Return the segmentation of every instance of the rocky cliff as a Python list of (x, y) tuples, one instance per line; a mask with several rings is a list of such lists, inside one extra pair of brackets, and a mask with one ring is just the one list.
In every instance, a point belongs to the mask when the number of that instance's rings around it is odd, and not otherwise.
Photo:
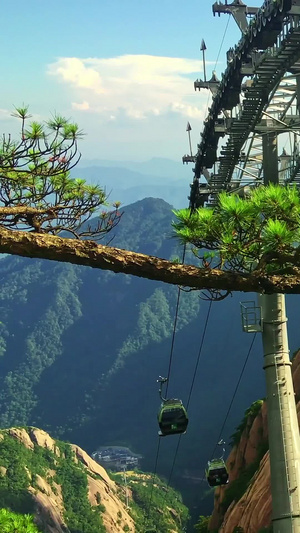
[[(11, 438), (15, 440), (31, 452), (31, 459), (29, 453), (22, 454), (22, 447), (16, 447), (19, 451), (16, 458), (19, 466), (13, 465), (20, 472), (25, 459), (28, 478), (27, 492), (32, 495), (34, 512), (37, 523), (48, 533), (65, 533), (69, 531), (67, 525), (65, 504), (62, 485), (56, 478), (57, 469), (61, 467), (60, 461), (65, 459), (65, 452), (49, 434), (37, 428), (11, 428), (0, 433), (0, 441), (6, 444), (4, 448), (0, 448), (1, 454), (0, 458), (2, 481), (4, 476), (8, 476), (8, 489), (17, 491), (17, 487), (11, 483), (9, 478), (11, 466), (10, 459), (6, 461), (6, 457), (11, 454), (6, 450), (16, 450), (15, 446), (10, 442)], [(78, 446), (70, 445), (72, 452), (72, 459), (75, 465), (82, 466), (86, 473), (88, 486), (88, 498), (91, 506), (96, 508), (101, 504), (101, 517), (106, 531), (111, 533), (125, 530), (135, 532), (133, 520), (129, 515), (124, 504), (118, 496), (119, 488), (109, 477), (105, 470), (91, 458)], [(37, 462), (32, 460), (36, 452), (38, 457), (42, 454), (39, 448), (53, 453), (47, 457), (54, 457), (52, 468), (46, 469), (43, 460), (40, 466), (41, 474), (37, 473)]]
[[(34, 513), (36, 525), (45, 533), (69, 533), (73, 531), (89, 533), (116, 533), (125, 531), (135, 533), (142, 532), (150, 513), (145, 518), (143, 496), (149, 499), (146, 480), (151, 484), (151, 475), (133, 472), (127, 477), (126, 488), (122, 482), (125, 474), (113, 476), (120, 482), (113, 481), (104, 469), (78, 446), (54, 440), (46, 431), (31, 427), (25, 428), (12, 428), (0, 431), (0, 508), (7, 508), (18, 513)], [(162, 527), (161, 531), (171, 531), (175, 533), (181, 530), (183, 523), (182, 519), (188, 515), (187, 510), (181, 502), (180, 496), (171, 489), (175, 506), (171, 505), (159, 481), (155, 480), (153, 484), (156, 495), (160, 495), (159, 518)], [(157, 514), (158, 510), (154, 498), (151, 505), (151, 512)], [(139, 494), (139, 501), (135, 500), (135, 494)], [(150, 520), (149, 525), (153, 525)]]
[[(267, 413), (266, 403), (262, 402), (258, 414), (254, 417), (250, 410), (244, 421), (242, 433), (238, 436), (238, 442), (232, 449), (227, 461), (230, 482), (227, 486), (216, 488), (215, 493), (214, 510), (209, 525), (209, 530), (221, 533), (232, 533), (235, 527), (240, 527), (246, 533), (256, 533), (262, 530), (267, 531), (271, 524), (271, 509), (270, 472), (269, 453), (267, 449), (268, 444)], [(300, 424), (300, 351), (298, 351), (293, 359), (292, 369), (299, 424)]]

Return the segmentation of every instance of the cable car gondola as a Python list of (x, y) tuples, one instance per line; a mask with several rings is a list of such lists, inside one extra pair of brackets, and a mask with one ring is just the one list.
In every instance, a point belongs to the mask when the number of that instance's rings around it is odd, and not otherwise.
[[(221, 457), (213, 459), (210, 461), (208, 461), (208, 467), (206, 471), (206, 477), (208, 484), (212, 487), (223, 485), (226, 485), (229, 481), (229, 477), (226, 465), (223, 457), (225, 450), (223, 446), (223, 453)], [(218, 443), (219, 446), (223, 445), (224, 447), (225, 443), (222, 438)]]
[(187, 412), (180, 399), (166, 399), (162, 397), (162, 384), (167, 382), (167, 378), (161, 378), (157, 381), (161, 383), (159, 391), (162, 402), (160, 409), (158, 413), (158, 421), (160, 429), (159, 436), (164, 436), (176, 434), (181, 434), (185, 433), (187, 428), (188, 422), (188, 417)]
[(211, 487), (217, 487), (215, 486), (225, 485), (229, 482), (229, 478), (228, 473), (225, 462), (222, 458), (214, 459), (208, 462), (208, 468), (206, 471), (206, 476), (208, 483)]

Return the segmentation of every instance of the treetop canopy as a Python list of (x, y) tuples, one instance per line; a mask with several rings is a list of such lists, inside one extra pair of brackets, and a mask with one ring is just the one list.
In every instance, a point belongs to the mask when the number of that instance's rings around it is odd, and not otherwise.
[(255, 188), (249, 198), (242, 199), (234, 194), (229, 195), (224, 192), (219, 195), (219, 201), (217, 206), (213, 208), (201, 207), (191, 213), (190, 209), (185, 209), (174, 212), (177, 218), (173, 225), (177, 236), (182, 243), (191, 244), (194, 252), (205, 268), (219, 269), (240, 274), (249, 274), (253, 273), (266, 274), (298, 274), (300, 265), (300, 192), (294, 187), (284, 187), (272, 184)]
[[(70, 170), (79, 162), (78, 140), (83, 134), (76, 125), (60, 115), (55, 115), (44, 124), (33, 121), (26, 126), (31, 116), (28, 112), (28, 106), (16, 108), (13, 115), (21, 120), (21, 132), (19, 141), (13, 140), (10, 135), (3, 135), (0, 141), (0, 226), (9, 229), (25, 230), (42, 233), (60, 234), (63, 230), (78, 238), (89, 236), (96, 238), (108, 232), (119, 222), (120, 216), (118, 210), (119, 202), (114, 203), (109, 213), (106, 209), (108, 205), (105, 191), (100, 185), (88, 185), (84, 179), (71, 179)], [(101, 205), (105, 208), (101, 213), (96, 224), (92, 227), (87, 223), (92, 216), (98, 215)]]

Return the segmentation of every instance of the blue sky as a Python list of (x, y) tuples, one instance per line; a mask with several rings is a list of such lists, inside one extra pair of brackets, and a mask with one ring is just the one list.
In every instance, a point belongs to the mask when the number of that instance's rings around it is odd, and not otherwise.
[[(84, 159), (145, 160), (154, 157), (164, 157), (179, 161), (188, 150), (188, 142), (185, 129), (188, 119), (192, 126), (192, 142), (195, 150), (208, 104), (208, 92), (194, 93), (193, 81), (202, 74), (202, 61), (199, 49), (202, 37), (206, 41), (207, 76), (212, 74), (229, 16), (213, 17), (211, 0), (149, 0), (77, 0), (51, 1), (31, 0), (27, 2), (16, 0), (2, 4), (1, 58), (0, 113), (0, 132), (18, 133), (18, 123), (9, 116), (15, 105), (28, 104), (35, 120), (45, 121), (54, 111), (71, 118), (84, 129), (86, 136), (79, 145)], [(240, 33), (234, 21), (230, 20), (217, 67), (219, 74), (226, 67), (225, 51), (239, 39)], [(251, 0), (248, 5), (256, 4)]]

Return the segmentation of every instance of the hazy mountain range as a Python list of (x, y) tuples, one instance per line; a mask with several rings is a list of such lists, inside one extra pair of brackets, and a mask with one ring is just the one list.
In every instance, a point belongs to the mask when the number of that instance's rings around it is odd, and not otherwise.
[(79, 163), (77, 167), (72, 170), (72, 175), (86, 179), (89, 183), (96, 183), (104, 186), (109, 196), (110, 201), (120, 200), (123, 205), (127, 205), (147, 197), (162, 198), (176, 208), (188, 207), (189, 184), (193, 178), (192, 166), (183, 165), (181, 161), (176, 162), (167, 159), (154, 158), (145, 162), (116, 161), (100, 160), (84, 160)]

